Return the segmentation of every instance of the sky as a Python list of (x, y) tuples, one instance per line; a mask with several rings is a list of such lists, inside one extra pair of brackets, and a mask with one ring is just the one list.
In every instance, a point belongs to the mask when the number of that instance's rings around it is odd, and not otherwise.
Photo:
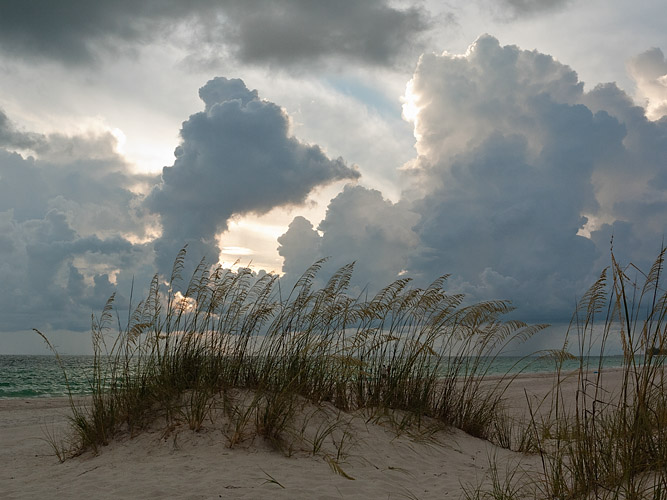
[[(193, 0), (43, 1), (3, 0), (0, 13), (0, 354), (47, 353), (33, 327), (45, 332), (62, 353), (90, 353), (89, 322), (115, 290), (119, 304), (143, 293), (155, 272), (168, 275), (178, 250), (186, 244), (191, 267), (205, 255), (210, 263), (250, 266), (257, 273), (276, 272), (287, 285), (319, 258), (329, 257), (321, 279), (346, 263), (356, 262), (352, 291), (375, 290), (406, 275), (419, 287), (450, 273), (447, 289), (473, 300), (508, 299), (516, 306), (515, 316), (531, 322), (568, 323), (577, 301), (610, 261), (611, 240), (617, 259), (646, 269), (661, 250), (667, 226), (667, 18), (662, 0), (485, 0), (415, 1)], [(547, 331), (533, 346), (558, 347), (559, 333)]]

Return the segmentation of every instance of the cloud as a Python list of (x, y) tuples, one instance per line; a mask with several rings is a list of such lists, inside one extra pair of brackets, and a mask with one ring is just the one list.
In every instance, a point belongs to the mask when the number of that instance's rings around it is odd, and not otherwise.
[(420, 240), (412, 229), (420, 217), (402, 204), (395, 204), (385, 199), (379, 191), (358, 186), (346, 186), (344, 190), (329, 203), (325, 218), (318, 226), (321, 236), (313, 227), (311, 223), (302, 217), (296, 217), (290, 225), (287, 232), (278, 238), (280, 255), (284, 258), (285, 281), (292, 282), (311, 264), (326, 256), (329, 260), (322, 275), (326, 275), (355, 260), (355, 282), (362, 286), (368, 285), (377, 289), (394, 280), (408, 266), (408, 257)]
[(559, 10), (571, 3), (571, 0), (503, 0), (491, 2), (485, 0), (484, 3), (496, 13), (497, 17), (503, 20), (511, 20), (524, 17), (528, 17)]
[(7, 116), (0, 108), (0, 147), (20, 150), (29, 149), (33, 149), (41, 147), (44, 143), (44, 136), (40, 134), (28, 132), (24, 132), (17, 130), (15, 126)]
[(224, 36), (233, 46), (239, 59), (253, 63), (300, 65), (305, 61), (315, 61), (325, 54), (374, 64), (387, 65), (392, 63), (395, 57), (417, 42), (416, 38), (429, 27), (429, 18), (424, 10), (414, 7), (401, 10), (389, 6), (387, 2), (380, 0), (360, 2), (320, 2), (283, 0), (277, 1), (260, 1), (261, 6), (244, 2), (231, 2), (225, 12), (228, 20), (225, 26), (230, 33)]
[[(631, 256), (637, 264), (647, 264), (654, 254), (665, 229), (664, 190), (656, 187), (652, 179), (663, 170), (666, 142), (663, 125), (653, 123), (615, 86), (601, 86), (586, 94), (574, 71), (546, 55), (509, 46), (502, 46), (491, 36), (481, 36), (463, 57), (444, 55), (423, 56), (412, 80), (412, 93), (419, 112), (415, 124), (419, 156), (406, 172), (417, 180), (408, 193), (422, 219), (415, 229), (421, 237), (420, 252), (411, 260), (411, 270), (428, 275), (443, 270), (457, 274), (460, 284), (481, 298), (510, 297), (530, 316), (566, 319), (573, 303), (608, 260), (610, 233), (614, 223), (628, 225), (623, 233), (633, 232), (642, 236), (632, 240), (616, 239), (619, 253), (641, 241)], [(485, 279), (490, 272), (517, 285)], [(585, 237), (586, 229), (593, 230), (590, 238)]]
[(130, 51), (139, 45), (165, 39), (178, 43), (183, 32), (188, 32), (190, 46), (197, 55), (206, 51), (216, 54), (230, 52), (248, 63), (303, 66), (333, 56), (381, 65), (392, 64), (406, 49), (419, 43), (419, 37), (429, 28), (429, 15), (422, 9), (412, 7), (402, 10), (391, 6), (384, 0), (338, 2), (287, 0), (253, 2), (200, 0), (185, 2), (174, 0), (156, 0), (100, 2), (72, 0), (34, 4), (10, 0), (0, 3), (0, 46), (7, 53), (22, 57), (34, 57), (44, 60), (56, 60), (72, 65), (95, 63), (102, 53)]
[(83, 330), (90, 328), (90, 313), (100, 309), (114, 290), (114, 283), (118, 283), (127, 291), (134, 274), (138, 280), (148, 281), (152, 273), (152, 253), (146, 245), (130, 241), (144, 239), (150, 230), (151, 219), (139, 203), (141, 196), (131, 190), (138, 182), (146, 182), (149, 178), (131, 174), (127, 165), (115, 151), (115, 138), (109, 134), (76, 136), (48, 135), (17, 131), (8, 118), (2, 113), (0, 130), (12, 132), (4, 135), (3, 146), (38, 151), (36, 159), (0, 148), (0, 251), (3, 257), (0, 267), (0, 303), (1, 331), (25, 330), (29, 328)]
[[(147, 0), (140, 1), (122, 0), (115, 2), (89, 2), (85, 0), (68, 0), (60, 2), (41, 2), (37, 5), (17, 0), (10, 0), (0, 3), (0, 45), (6, 53), (24, 57), (33, 57), (44, 60), (57, 60), (67, 64), (89, 64), (95, 62), (101, 51), (122, 50), (129, 43), (143, 43), (157, 38), (164, 28), (188, 15), (192, 7), (182, 2), (170, 0), (161, 1)], [(212, 1), (197, 1), (197, 10), (204, 14), (210, 10)]]
[(194, 114), (184, 123), (181, 132), (181, 144), (175, 151), (176, 160), (172, 166), (163, 168), (161, 184), (154, 189), (146, 200), (146, 207), (160, 216), (163, 232), (156, 245), (160, 270), (167, 270), (178, 250), (185, 242), (191, 245), (192, 253), (218, 258), (216, 234), (226, 230), (229, 217), (248, 213), (263, 214), (275, 207), (302, 204), (314, 188), (344, 179), (357, 179), (360, 173), (354, 168), (348, 167), (342, 159), (330, 160), (319, 147), (302, 143), (290, 135), (289, 118), (277, 104), (259, 99), (257, 92), (248, 90), (241, 80), (230, 80), (220, 77), (209, 81), (199, 92), (205, 104), (205, 111)]
[(610, 240), (614, 235), (614, 251), (622, 262), (633, 262), (646, 268), (656, 255), (667, 231), (667, 174), (665, 168), (665, 159), (667, 155), (667, 119), (651, 120), (644, 108), (635, 105), (629, 96), (612, 84), (598, 86), (584, 96), (583, 101), (593, 110), (604, 108), (612, 116), (622, 122), (626, 130), (621, 149), (616, 151), (605, 163), (604, 168), (597, 168), (592, 176), (599, 208), (595, 216), (597, 224), (593, 224), (591, 238), (602, 248), (608, 248)]
[(639, 97), (646, 101), (647, 116), (652, 120), (656, 120), (667, 115), (667, 61), (661, 49), (655, 47), (636, 56), (629, 61), (628, 66), (630, 73), (637, 85)]
[[(177, 251), (186, 243), (190, 244), (188, 262), (194, 264), (203, 255), (215, 260), (219, 251), (216, 235), (227, 227), (228, 218), (238, 214), (263, 214), (276, 207), (302, 204), (313, 189), (336, 181), (357, 179), (360, 173), (340, 159), (331, 159), (317, 146), (303, 143), (290, 135), (289, 118), (281, 107), (259, 98), (257, 91), (249, 91), (241, 80), (213, 79), (199, 90), (205, 109), (184, 122), (173, 166), (165, 167), (161, 176), (135, 174), (117, 150), (116, 138), (109, 132), (90, 132), (72, 136), (19, 130), (5, 113), (0, 113), (0, 155), (0, 249), (4, 258), (0, 266), (0, 315), (3, 319), (1, 331), (20, 331), (33, 327), (49, 330), (87, 330), (90, 325), (90, 312), (98, 312), (114, 289), (126, 294), (135, 279), (139, 297), (157, 268), (168, 273)], [(118, 296), (121, 307), (127, 305), (127, 297)]]
[[(0, 211), (12, 210), (14, 218), (19, 222), (40, 218), (50, 209), (57, 209), (67, 214), (69, 223), (74, 225), (75, 229), (83, 234), (114, 235), (120, 232), (141, 239), (146, 236), (146, 211), (139, 206), (140, 196), (134, 192), (137, 184), (154, 184), (159, 180), (155, 176), (131, 174), (125, 160), (115, 152), (116, 138), (109, 133), (68, 136), (57, 134), (46, 135), (20, 131), (18, 141), (15, 134), (4, 145), (31, 152), (36, 155), (25, 158), (19, 154), (0, 149)], [(7, 118), (8, 130), (13, 130), (11, 123)], [(24, 136), (35, 140), (25, 141)]]
[(296, 216), (290, 224), (287, 231), (277, 239), (279, 244), (278, 251), (280, 255), (284, 258), (283, 271), (287, 277), (285, 281), (295, 282), (302, 273), (312, 264), (329, 255), (323, 255), (321, 251), (321, 237), (315, 229), (310, 221), (301, 216)]
[[(514, 300), (521, 317), (537, 321), (568, 321), (573, 305), (608, 262), (611, 235), (618, 258), (646, 267), (654, 258), (667, 226), (667, 177), (664, 173), (664, 159), (667, 155), (667, 120), (649, 121), (643, 109), (635, 106), (627, 95), (612, 84), (602, 85), (586, 93), (575, 72), (550, 56), (512, 46), (501, 46), (495, 38), (484, 34), (462, 55), (424, 54), (406, 91), (406, 114), (414, 118), (417, 156), (403, 167), (404, 189), (400, 203), (392, 205), (383, 201), (380, 193), (354, 188), (334, 199), (317, 232), (305, 220), (296, 220), (280, 241), (287, 273), (297, 268), (298, 261), (314, 256), (335, 255), (337, 262), (350, 262), (360, 255), (371, 264), (358, 266), (370, 270), (356, 282), (382, 284), (392, 280), (403, 269), (424, 284), (444, 273), (451, 273), (450, 288), (478, 300), (504, 298)], [(308, 250), (296, 246), (299, 237), (308, 242)]]
[(41, 217), (20, 222), (13, 217), (13, 212), (9, 211), (0, 211), (0, 244), (4, 260), (0, 268), (0, 275), (3, 285), (0, 295), (0, 315), (3, 319), (1, 331), (16, 331), (35, 327), (42, 329), (59, 328), (73, 330), (87, 330), (90, 326), (90, 313), (99, 311), (114, 290), (111, 280), (115, 281), (120, 270), (129, 273), (123, 276), (122, 288), (128, 291), (132, 272), (139, 279), (148, 279), (151, 274), (142, 272), (142, 255), (146, 253), (140, 245), (134, 245), (120, 236), (101, 238), (95, 235), (83, 236), (72, 229), (67, 219), (68, 215), (56, 210), (50, 210)]
[(504, 3), (513, 10), (516, 14), (528, 14), (545, 11), (555, 10), (567, 4), (571, 0), (503, 0), (502, 3)]

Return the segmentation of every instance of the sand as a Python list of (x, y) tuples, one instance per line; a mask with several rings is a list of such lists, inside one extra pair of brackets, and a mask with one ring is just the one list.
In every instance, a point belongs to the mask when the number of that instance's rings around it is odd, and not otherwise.
[[(502, 475), (515, 470), (517, 465), (528, 470), (540, 470), (539, 458), (505, 450), (457, 430), (443, 429), (428, 435), (399, 434), (381, 418), (368, 420), (368, 415), (345, 415), (348, 433), (354, 437), (337, 464), (351, 480), (334, 471), (321, 453), (314, 455), (303, 449), (296, 449), (290, 457), (274, 450), (260, 437), (232, 449), (227, 446), (228, 440), (212, 422), (197, 434), (184, 427), (165, 434), (163, 429), (155, 429), (136, 436), (116, 440), (95, 455), (89, 452), (60, 464), (45, 437), (66, 431), (70, 409), (66, 398), (0, 399), (0, 499), (58, 498), (77, 499), (167, 498), (204, 499), (226, 498), (271, 499), (311, 498), (324, 499), (357, 498), (362, 499), (413, 498), (424, 499), (461, 498), (464, 486), (472, 487), (488, 480), (490, 458), (495, 457)], [(516, 379), (507, 393), (508, 403), (517, 419), (527, 413), (526, 395), (536, 404), (553, 386), (553, 375), (522, 375)], [(576, 394), (576, 378), (572, 377), (563, 393), (572, 395)], [(605, 374), (611, 386), (618, 382), (620, 372)], [(336, 451), (330, 444), (323, 452), (335, 457)], [(317, 418), (312, 418), (308, 425), (318, 426)]]

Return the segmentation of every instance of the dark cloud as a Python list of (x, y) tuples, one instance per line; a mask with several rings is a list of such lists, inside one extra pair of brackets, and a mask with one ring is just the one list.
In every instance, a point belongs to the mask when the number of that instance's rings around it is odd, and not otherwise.
[(18, 131), (15, 126), (3, 111), (0, 108), (0, 147), (21, 150), (38, 148), (43, 146), (45, 142), (45, 137), (41, 134), (27, 132)]
[[(646, 264), (659, 244), (667, 219), (659, 201), (666, 196), (653, 186), (651, 178), (664, 169), (666, 137), (623, 92), (609, 86), (586, 93), (572, 70), (548, 56), (512, 46), (501, 47), (493, 37), (482, 36), (462, 59), (446, 55), (423, 57), (412, 81), (416, 105), (421, 108), (416, 126), (420, 139), (416, 147), (421, 154), (411, 167), (420, 183), (410, 194), (422, 222), (415, 228), (421, 239), (420, 251), (411, 261), (411, 270), (429, 275), (444, 270), (456, 274), (461, 287), (482, 298), (510, 297), (532, 317), (568, 319), (573, 301), (597, 275), (609, 256), (609, 230), (586, 237), (586, 228), (595, 232), (603, 221), (625, 221), (631, 229), (642, 233), (642, 244), (653, 238), (654, 245), (640, 245), (632, 255), (637, 264)], [(619, 249), (632, 242), (617, 243)]]
[[(72, 330), (87, 330), (90, 326), (90, 313), (99, 311), (114, 290), (110, 280), (113, 274), (127, 291), (133, 274), (144, 280), (151, 276), (141, 267), (147, 264), (142, 256), (147, 253), (140, 245), (134, 245), (119, 236), (102, 238), (95, 235), (83, 236), (72, 228), (68, 221), (68, 214), (51, 209), (41, 217), (20, 222), (13, 218), (10, 210), (0, 212), (0, 245), (3, 249), (3, 262), (0, 266), (0, 275), (3, 285), (0, 295), (0, 316), (2, 320), (0, 331), (12, 331), (34, 328), (60, 328)], [(127, 274), (120, 275), (121, 270)]]
[[(0, 46), (7, 53), (23, 57), (34, 57), (45, 60), (58, 60), (68, 64), (85, 64), (93, 62), (98, 55), (99, 49), (112, 50), (127, 43), (139, 43), (148, 41), (160, 36), (169, 25), (183, 18), (192, 8), (189, 3), (172, 0), (119, 0), (111, 2), (92, 2), (85, 0), (70, 0), (55, 2), (44, 0), (29, 2), (18, 0), (0, 1)], [(197, 9), (204, 14), (214, 2), (196, 1)]]
[(290, 224), (286, 233), (281, 236), (277, 240), (279, 244), (278, 251), (280, 255), (284, 258), (283, 272), (287, 275), (286, 281), (294, 281), (312, 264), (318, 260), (329, 255), (323, 255), (321, 249), (321, 237), (315, 229), (310, 221), (301, 216), (296, 216)]
[[(140, 206), (140, 197), (131, 190), (136, 184), (150, 179), (131, 174), (126, 164), (115, 152), (115, 139), (109, 134), (68, 137), (63, 135), (45, 135), (17, 131), (3, 113), (2, 130), (11, 132), (4, 146), (41, 152), (34, 159), (0, 148), (0, 251), (3, 257), (0, 267), (0, 305), (1, 331), (26, 330), (30, 328), (84, 330), (90, 328), (90, 313), (100, 309), (114, 289), (113, 283), (118, 282), (128, 291), (133, 275), (146, 282), (152, 273), (152, 253), (150, 248), (130, 241), (145, 239), (151, 219)], [(25, 136), (36, 140), (25, 141)]]
[[(522, 317), (538, 321), (568, 321), (574, 303), (608, 263), (611, 236), (618, 257), (646, 268), (655, 256), (667, 228), (666, 160), (667, 156), (667, 120), (649, 121), (642, 109), (612, 83), (586, 93), (573, 70), (549, 56), (511, 46), (502, 47), (494, 37), (481, 36), (463, 56), (424, 54), (409, 86), (407, 107), (417, 110), (415, 124), (417, 157), (403, 169), (406, 186), (401, 203), (392, 205), (382, 201), (381, 195), (355, 188), (333, 200), (317, 234), (305, 220), (297, 219), (280, 241), (287, 273), (297, 269), (298, 260), (333, 254), (337, 262), (350, 262), (360, 255), (371, 263), (358, 268), (370, 270), (357, 282), (387, 283), (402, 269), (425, 283), (444, 272), (453, 274), (448, 286), (476, 299), (509, 298), (515, 302)], [(300, 237), (308, 241), (307, 250), (295, 244)]]
[(491, 9), (499, 19), (510, 20), (524, 17), (528, 17), (559, 10), (570, 4), (574, 0), (508, 0), (492, 1), (484, 0), (484, 5)]
[(334, 2), (301, 0), (266, 0), (258, 3), (238, 2), (229, 3), (225, 13), (228, 18), (225, 37), (233, 46), (239, 58), (244, 61), (262, 63), (295, 64), (316, 60), (323, 56), (330, 55), (377, 64), (391, 64), (396, 57), (415, 45), (416, 38), (429, 27), (429, 18), (424, 10), (414, 7), (402, 10), (391, 7), (384, 0)]
[(199, 92), (206, 105), (205, 111), (192, 115), (183, 125), (181, 132), (181, 145), (176, 149), (174, 166), (163, 168), (162, 183), (147, 197), (146, 206), (152, 211), (160, 215), (163, 231), (162, 237), (156, 242), (160, 270), (168, 269), (178, 249), (185, 243), (192, 245), (192, 252), (216, 258), (218, 254), (215, 235), (225, 230), (231, 215), (251, 213), (263, 214), (275, 207), (303, 203), (312, 189), (338, 180), (359, 178), (356, 168), (349, 168), (342, 159), (330, 160), (319, 147), (305, 144), (290, 136), (289, 119), (283, 110), (273, 103), (259, 99), (256, 91), (249, 91), (241, 81), (217, 78), (208, 82)]
[(659, 246), (667, 232), (667, 147), (667, 119), (651, 120), (644, 109), (635, 105), (627, 95), (613, 84), (599, 85), (584, 96), (583, 102), (593, 110), (606, 109), (609, 114), (622, 122), (627, 132), (623, 140), (623, 148), (594, 172), (594, 181), (596, 188), (596, 197), (600, 206), (598, 213), (601, 223), (597, 225), (591, 236), (600, 248), (609, 248), (609, 243), (613, 235), (615, 252), (622, 261), (635, 263), (646, 268), (657, 254)]
[[(114, 237), (102, 239), (94, 235), (84, 237), (72, 229), (67, 220), (66, 214), (51, 209), (40, 219), (33, 219), (20, 223), (11, 219), (11, 213), (1, 212), (0, 217), (4, 237), (10, 244), (10, 251), (3, 255), (11, 265), (0, 267), (3, 285), (0, 303), (0, 315), (3, 319), (2, 331), (36, 328), (83, 330), (90, 328), (90, 314), (100, 310), (115, 288), (110, 280), (112, 275), (122, 283), (123, 290), (128, 290), (132, 273), (143, 279), (147, 279), (151, 276), (142, 269), (142, 254), (146, 253), (141, 246), (133, 245), (121, 237)], [(121, 303), (128, 299), (118, 296)], [(121, 270), (127, 274), (119, 276)]]
[(128, 50), (137, 45), (160, 39), (170, 39), (178, 26), (189, 25), (188, 32), (197, 39), (191, 40), (193, 51), (198, 54), (204, 50), (214, 53), (230, 51), (243, 60), (251, 63), (292, 64), (302, 65), (333, 56), (376, 64), (392, 64), (395, 58), (417, 43), (420, 36), (429, 26), (429, 17), (424, 10), (413, 7), (401, 10), (390, 6), (385, 0), (331, 2), (296, 0), (264, 0), (260, 2), (199, 0), (185, 2), (174, 0), (120, 0), (109, 2), (80, 0), (27, 2), (19, 0), (0, 1), (0, 46), (7, 53), (23, 57), (35, 57), (45, 60), (58, 60), (68, 64), (87, 64), (95, 61), (102, 51)]
[(356, 261), (355, 276), (356, 283), (362, 286), (368, 285), (375, 288), (388, 284), (407, 268), (409, 256), (420, 241), (413, 229), (420, 217), (402, 204), (395, 204), (385, 199), (379, 191), (357, 186), (346, 186), (344, 190), (329, 203), (325, 218), (318, 227), (322, 236), (313, 228), (311, 223), (302, 217), (295, 218), (286, 233), (278, 239), (280, 255), (285, 259), (283, 269), (286, 274), (285, 281), (294, 281), (310, 265), (320, 258), (329, 258), (324, 275), (352, 262)]

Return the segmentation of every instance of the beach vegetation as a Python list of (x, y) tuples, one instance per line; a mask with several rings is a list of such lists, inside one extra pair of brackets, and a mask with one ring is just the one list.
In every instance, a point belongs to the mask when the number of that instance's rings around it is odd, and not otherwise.
[[(181, 276), (187, 252), (181, 251), (166, 285), (155, 275), (146, 298), (131, 309), (123, 327), (113, 295), (91, 325), (95, 365), (89, 382), (92, 395), (82, 403), (70, 393), (72, 434), (65, 439), (47, 434), (59, 460), (90, 450), (96, 453), (110, 441), (160, 426), (164, 436), (187, 429), (195, 433), (222, 422), (227, 447), (234, 448), (261, 439), (289, 456), (298, 451), (320, 456), (336, 474), (353, 479), (345, 470), (346, 455), (356, 443), (353, 420), (384, 426), (399, 435), (405, 434), (425, 443), (438, 431), (451, 426), (539, 460), (525, 470), (520, 459), (508, 470), (495, 458), (489, 459), (489, 477), (477, 486), (463, 485), (464, 498), (639, 499), (667, 499), (667, 394), (664, 371), (667, 342), (667, 292), (664, 288), (664, 248), (648, 272), (620, 264), (611, 254), (611, 265), (579, 300), (562, 349), (540, 353), (555, 365), (553, 390), (537, 403), (526, 395), (527, 419), (505, 412), (504, 394), (518, 373), (489, 377), (490, 366), (510, 342), (526, 340), (546, 326), (504, 319), (513, 308), (504, 300), (467, 304), (462, 296), (445, 292), (446, 275), (424, 288), (413, 287), (408, 279), (400, 278), (373, 295), (351, 293), (352, 264), (336, 271), (323, 286), (318, 286), (323, 260), (308, 269), (284, 297), (277, 275), (257, 275), (244, 268), (234, 272), (201, 262), (184, 286)], [(605, 352), (617, 339), (624, 353), (619, 386), (608, 384)], [(577, 359), (579, 367), (571, 372), (563, 367)]]
[[(667, 292), (664, 286), (664, 263), (665, 249), (663, 249), (649, 271), (644, 273), (634, 265), (622, 266), (611, 253), (611, 267), (606, 269), (579, 302), (565, 340), (566, 348), (575, 350), (581, 363), (574, 373), (562, 370), (563, 360), (557, 360), (554, 389), (544, 402), (549, 406), (545, 412), (528, 404), (530, 417), (522, 432), (526, 450), (539, 454), (542, 465), (541, 473), (531, 475), (538, 496), (554, 499), (667, 499), (667, 387), (665, 383), (665, 359), (662, 354), (667, 346)], [(613, 338), (620, 339), (624, 357), (619, 386), (610, 385), (605, 375), (604, 355)], [(576, 384), (575, 396), (563, 392), (567, 381), (575, 378)]]
[[(321, 286), (316, 286), (324, 260), (310, 266), (287, 294), (282, 293), (277, 275), (256, 275), (244, 267), (235, 272), (201, 261), (188, 281), (181, 279), (187, 252), (183, 249), (178, 255), (167, 284), (156, 274), (145, 299), (132, 307), (123, 323), (113, 295), (92, 323), (94, 362), (90, 399), (82, 406), (70, 395), (72, 409), (71, 426), (76, 438), (72, 453), (95, 452), (122, 434), (132, 436), (158, 424), (167, 432), (185, 425), (196, 433), (215, 420), (224, 420), (227, 443), (230, 448), (260, 437), (288, 455), (302, 448), (323, 456), (336, 472), (354, 438), (343, 417), (357, 411), (369, 419), (386, 417), (400, 433), (407, 428), (427, 429), (415, 435), (428, 436), (433, 425), (457, 427), (475, 436), (493, 441), (501, 439), (498, 432), (503, 412), (503, 395), (511, 377), (484, 383), (492, 362), (510, 342), (529, 338), (546, 326), (504, 319), (513, 307), (503, 300), (465, 304), (463, 295), (446, 293), (446, 275), (425, 288), (412, 287), (408, 278), (399, 278), (373, 295), (351, 293), (352, 264), (339, 269)], [(302, 416), (321, 419), (313, 435), (308, 435)]]

